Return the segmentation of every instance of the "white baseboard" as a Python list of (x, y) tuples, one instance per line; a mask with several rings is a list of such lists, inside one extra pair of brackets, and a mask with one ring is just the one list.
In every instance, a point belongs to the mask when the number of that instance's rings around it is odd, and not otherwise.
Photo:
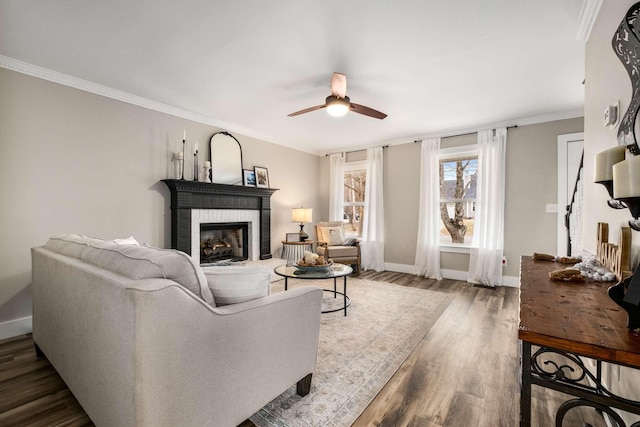
[[(414, 265), (410, 265), (391, 263), (385, 263), (385, 271), (391, 271), (412, 274), (416, 274), (416, 269)], [(462, 281), (466, 281), (469, 273), (466, 271), (442, 269), (441, 274), (443, 278)], [(519, 288), (519, 277), (509, 276), (503, 276), (503, 286)]]
[(6, 322), (0, 323), (0, 340), (7, 338), (25, 334), (32, 332), (32, 317), (30, 316), (24, 318), (11, 320)]
[(385, 267), (385, 271), (402, 272), (400, 273), (416, 274), (416, 269), (414, 265), (410, 265), (391, 263), (386, 263), (386, 261), (384, 265)]

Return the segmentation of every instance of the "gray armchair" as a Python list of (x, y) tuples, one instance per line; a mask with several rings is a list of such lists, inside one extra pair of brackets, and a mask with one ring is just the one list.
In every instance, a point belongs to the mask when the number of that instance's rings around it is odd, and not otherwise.
[(361, 258), (361, 253), (358, 239), (345, 239), (344, 224), (342, 221), (332, 221), (330, 222), (319, 222), (315, 225), (317, 240), (317, 253), (337, 263), (350, 265), (354, 268), (354, 272), (357, 276), (360, 272)]

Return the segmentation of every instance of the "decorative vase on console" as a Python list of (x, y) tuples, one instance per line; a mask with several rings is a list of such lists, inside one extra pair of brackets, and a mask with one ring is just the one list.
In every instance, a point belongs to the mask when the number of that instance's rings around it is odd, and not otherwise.
[(211, 173), (210, 175), (211, 169), (211, 162), (209, 161), (205, 161), (205, 164), (202, 169), (202, 176), (200, 180), (201, 182), (210, 183), (211, 183)]

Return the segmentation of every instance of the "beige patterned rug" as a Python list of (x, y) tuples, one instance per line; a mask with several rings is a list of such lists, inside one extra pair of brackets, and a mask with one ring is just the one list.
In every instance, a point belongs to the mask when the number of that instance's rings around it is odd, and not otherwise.
[[(275, 399), (250, 418), (258, 427), (289, 426), (348, 426), (352, 424), (391, 377), (448, 306), (453, 297), (444, 293), (405, 287), (388, 283), (348, 278), (347, 293), (352, 299), (347, 318), (340, 312), (322, 314), (318, 360), (310, 393), (304, 397), (297, 396), (294, 386)], [(333, 281), (306, 281), (289, 279), (289, 288), (304, 284), (313, 284), (328, 288), (333, 286)], [(323, 311), (335, 303), (332, 293), (324, 292)], [(282, 291), (284, 284), (282, 280), (272, 284), (272, 292)], [(342, 280), (338, 279), (338, 290), (342, 289)], [(338, 302), (342, 301), (338, 294)]]

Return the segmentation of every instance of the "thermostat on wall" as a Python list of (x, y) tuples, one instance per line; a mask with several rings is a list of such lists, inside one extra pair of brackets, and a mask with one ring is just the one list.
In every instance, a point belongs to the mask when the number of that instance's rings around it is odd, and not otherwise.
[(618, 105), (613, 105), (606, 108), (604, 114), (603, 120), (604, 122), (604, 126), (612, 126), (612, 127), (616, 125), (618, 120)]

